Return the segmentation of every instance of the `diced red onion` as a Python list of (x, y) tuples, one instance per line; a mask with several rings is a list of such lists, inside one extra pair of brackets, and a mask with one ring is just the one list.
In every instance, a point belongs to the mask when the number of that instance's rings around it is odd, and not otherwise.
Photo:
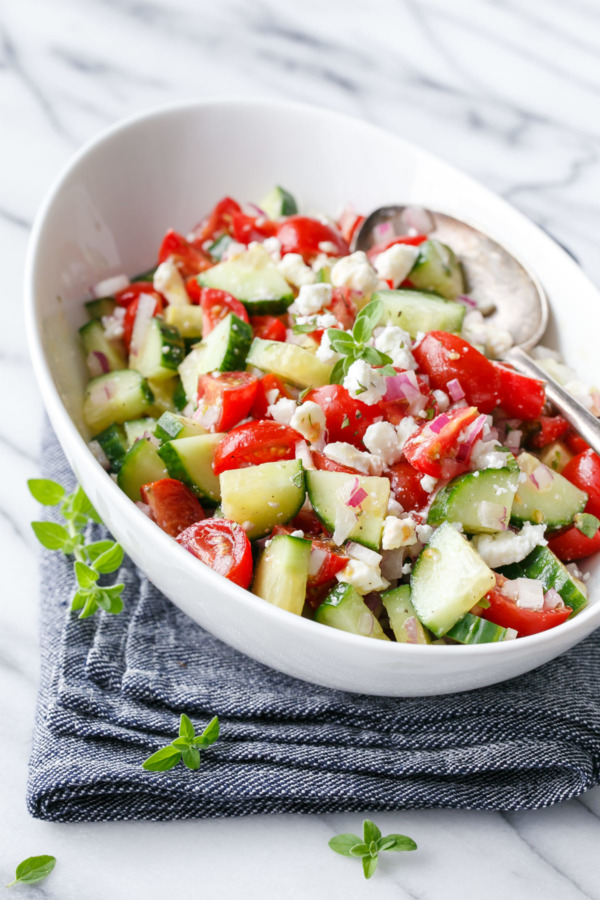
[(156, 305), (156, 299), (151, 294), (145, 293), (141, 293), (139, 297), (137, 310), (134, 322), (130, 347), (130, 352), (134, 355), (140, 351), (145, 337), (147, 328), (150, 321), (153, 317), (154, 310)]
[(95, 298), (105, 297), (114, 295), (117, 291), (121, 290), (129, 286), (130, 282), (128, 277), (123, 274), (110, 277), (99, 282), (92, 288), (92, 293)]
[(209, 406), (200, 405), (193, 413), (191, 417), (206, 429), (210, 431), (217, 421), (221, 412), (218, 402)]
[(543, 609), (544, 605), (544, 591), (542, 583), (535, 579), (519, 578), (514, 580), (513, 584), (515, 585), (516, 593), (516, 602), (518, 607), (538, 611)]
[(258, 217), (268, 218), (266, 212), (257, 205), (252, 202), (244, 203), (244, 211), (248, 214)]
[(386, 221), (376, 225), (373, 230), (373, 235), (375, 243), (379, 244), (391, 239), (395, 236), (395, 231), (391, 221)]
[(382, 559), (380, 569), (382, 576), (390, 582), (401, 577), (403, 573), (402, 571), (404, 563), (405, 550), (403, 547), (382, 552)]
[(428, 234), (435, 229), (435, 224), (430, 215), (426, 210), (419, 206), (409, 206), (403, 212), (402, 217), (403, 221), (410, 229), (414, 229), (417, 234)]
[(97, 377), (110, 371), (110, 366), (107, 356), (101, 351), (92, 351), (87, 355), (86, 363), (91, 376), (93, 377)]
[(379, 567), (383, 557), (378, 553), (354, 542), (349, 542), (346, 548), (348, 555), (355, 559), (359, 560), (372, 567)]
[(386, 392), (383, 399), (386, 401), (392, 401), (400, 399), (405, 399), (411, 404), (417, 397), (421, 396), (416, 376), (413, 371), (401, 372), (394, 376), (386, 376)]
[(407, 643), (413, 644), (418, 643), (418, 631), (417, 622), (414, 616), (410, 616), (410, 617), (406, 619), (404, 625), (406, 632), (408, 638)]
[(94, 457), (107, 472), (111, 468), (110, 463), (98, 441), (94, 440), (89, 442), (88, 446)]
[(494, 529), (496, 531), (505, 531), (508, 527), (508, 511), (506, 506), (483, 500), (478, 504), (478, 517), (480, 522), (483, 527)]
[(300, 460), (304, 468), (308, 470), (312, 470), (315, 468), (311, 452), (306, 441), (297, 441), (295, 447), (295, 458)]
[(564, 608), (564, 603), (562, 597), (555, 588), (549, 588), (544, 595), (544, 602), (543, 609), (551, 609)]
[(148, 518), (152, 519), (152, 513), (150, 505), (144, 503), (140, 501), (136, 501), (135, 504)]
[(549, 468), (542, 464), (541, 464), (529, 475), (529, 480), (533, 483), (537, 490), (542, 491), (548, 488), (554, 482), (554, 474)]
[(507, 426), (511, 428), (512, 429), (517, 429), (521, 427), (522, 421), (521, 419), (515, 418), (510, 418), (512, 419), (507, 419), (506, 422)]
[(505, 439), (505, 445), (512, 451), (516, 451), (520, 449), (521, 442), (523, 434), (521, 430), (515, 429), (508, 432)]
[(451, 421), (449, 416), (445, 413), (438, 416), (430, 422), (429, 428), (434, 434), (439, 434), (444, 427)]
[(478, 305), (476, 301), (466, 295), (460, 295), (454, 299), (471, 309), (477, 308)]
[(456, 458), (458, 462), (465, 462), (469, 457), (472, 448), (479, 436), (483, 428), (486, 421), (486, 416), (481, 414), (468, 426), (463, 431), (461, 440), (459, 442)]
[(366, 611), (360, 614), (357, 624), (357, 629), (358, 633), (364, 636), (369, 636), (372, 634), (375, 620), (373, 615), (370, 611)]
[(465, 393), (458, 379), (454, 378), (447, 383), (446, 387), (450, 396), (453, 401), (457, 401), (465, 398)]
[(506, 632), (504, 637), (504, 641), (517, 639), (518, 635), (518, 631), (516, 629), (512, 628), (506, 628)]
[(356, 513), (345, 503), (339, 501), (336, 505), (335, 528), (332, 538), (336, 545), (341, 546), (348, 537), (355, 526), (357, 521)]
[(318, 573), (326, 559), (327, 553), (325, 550), (313, 547), (311, 551), (309, 560), (308, 573), (311, 577)]
[(355, 478), (347, 504), (349, 506), (355, 508), (359, 506), (367, 498), (368, 494), (359, 484), (358, 478)]
[(383, 610), (383, 606), (380, 594), (377, 592), (373, 591), (363, 596), (363, 601), (376, 617), (380, 615)]

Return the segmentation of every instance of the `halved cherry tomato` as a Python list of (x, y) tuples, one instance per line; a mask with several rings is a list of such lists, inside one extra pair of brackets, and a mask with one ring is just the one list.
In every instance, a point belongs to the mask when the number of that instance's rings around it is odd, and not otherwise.
[(404, 444), (403, 451), (406, 458), (414, 468), (423, 473), (438, 478), (448, 479), (466, 471), (469, 466), (470, 449), (459, 441), (461, 432), (480, 415), (475, 407), (463, 407), (441, 414), (412, 434)]
[(224, 471), (269, 462), (294, 459), (296, 443), (303, 440), (302, 436), (291, 427), (268, 420), (261, 420), (243, 424), (229, 432), (217, 445), (213, 463), (213, 471), (217, 475)]
[(195, 276), (191, 276), (190, 278), (186, 279), (185, 285), (188, 295), (190, 299), (193, 304), (200, 304), (201, 296), (201, 288)]
[(561, 415), (551, 416), (540, 415), (537, 421), (531, 423), (527, 430), (526, 445), (531, 448), (537, 449), (541, 449), (556, 440), (562, 437), (569, 429), (569, 424)]
[(162, 299), (160, 294), (154, 290), (152, 282), (138, 282), (131, 284), (115, 293), (114, 298), (117, 304), (122, 307), (129, 307), (134, 301), (138, 299), (141, 294), (149, 294), (158, 299)]
[(591, 539), (583, 534), (576, 526), (572, 525), (566, 530), (560, 534), (549, 539), (548, 544), (548, 548), (561, 560), (565, 563), (581, 559), (600, 551), (600, 529)]
[(242, 212), (233, 212), (231, 219), (231, 232), (234, 239), (238, 242), (244, 244), (248, 244), (253, 241), (261, 241), (265, 238), (275, 236), (277, 229), (277, 223), (264, 217), (254, 217), (246, 215)]
[(370, 406), (352, 397), (342, 385), (332, 384), (312, 389), (306, 396), (305, 400), (311, 400), (319, 404), (324, 411), (329, 442), (347, 442), (359, 448), (363, 447), (363, 438), (367, 429), (376, 419), (381, 417), (381, 411), (376, 405)]
[[(349, 252), (349, 246), (337, 229), (316, 219), (296, 215), (289, 217), (277, 225), (277, 237), (281, 245), (281, 254), (294, 253), (301, 254), (306, 261), (323, 252), (335, 257), (346, 256)], [(326, 252), (322, 247), (323, 243), (328, 246)]]
[(317, 470), (320, 470), (336, 472), (341, 472), (349, 474), (353, 474), (362, 475), (363, 473), (355, 469), (340, 464), (329, 458), (319, 451), (312, 451), (312, 456), (313, 462)]
[(198, 410), (197, 417), (202, 425), (213, 428), (217, 432), (228, 431), (249, 414), (255, 399), (257, 388), (258, 378), (250, 373), (241, 371), (239, 372), (218, 372), (200, 375), (198, 386)]
[(536, 419), (540, 417), (545, 403), (545, 387), (544, 382), (527, 376), (517, 372), (505, 365), (495, 364), (500, 377), (498, 396), (498, 401), (504, 411), (509, 418), (518, 418), (526, 420)]
[(314, 536), (322, 535), (324, 532), (323, 526), (313, 511), (306, 509), (301, 509), (298, 514), (294, 517), (289, 524), (293, 530), (301, 530), (306, 534)]
[[(139, 296), (128, 305), (125, 314), (123, 322), (123, 338), (127, 349), (129, 352), (136, 316), (140, 300)], [(153, 316), (162, 315), (164, 308), (164, 304), (162, 298), (154, 292), (145, 292), (156, 296), (155, 309), (154, 307)]]
[(345, 287), (332, 289), (332, 299), (327, 311), (335, 316), (345, 330), (352, 328), (357, 314), (357, 306), (355, 300), (356, 293), (351, 288)]
[(371, 262), (380, 254), (395, 244), (406, 244), (414, 246), (418, 246), (428, 240), (427, 235), (403, 235), (401, 236), (397, 236), (385, 242), (382, 242), (371, 247), (367, 252), (367, 256)]
[(210, 518), (192, 525), (181, 533), (176, 539), (183, 547), (215, 571), (242, 587), (247, 588), (252, 578), (252, 554), (250, 541), (240, 525), (225, 519)]
[[(268, 406), (282, 398), (291, 399), (291, 394), (286, 387), (283, 381), (277, 376), (272, 373), (268, 373), (258, 380), (256, 396), (251, 412), (252, 417), (256, 419), (263, 419), (267, 416)], [(276, 396), (272, 393), (276, 391)]]
[(405, 461), (400, 461), (390, 467), (389, 472), (392, 493), (397, 502), (407, 511), (423, 508), (427, 504), (429, 496), (421, 484), (422, 473), (418, 472), (411, 464)]
[(286, 327), (280, 319), (270, 315), (250, 316), (250, 323), (252, 327), (254, 336), (265, 340), (286, 341)]
[(188, 278), (212, 267), (213, 262), (200, 248), (191, 244), (180, 234), (171, 229), (166, 234), (160, 248), (158, 258), (159, 264), (172, 257), (183, 278)]
[(229, 197), (226, 197), (218, 202), (208, 217), (204, 219), (193, 229), (194, 241), (201, 244), (209, 239), (213, 240), (225, 233), (231, 233), (232, 214), (241, 212), (241, 207), (236, 201)]
[(581, 490), (585, 491), (588, 495), (588, 501), (585, 508), (586, 512), (600, 518), (600, 458), (593, 450), (589, 449), (570, 459), (560, 474)]
[(589, 445), (580, 435), (573, 431), (570, 431), (565, 435), (564, 440), (569, 450), (574, 454), (579, 454), (589, 449), (591, 449)]
[(500, 387), (500, 375), (499, 368), (465, 340), (457, 335), (439, 331), (431, 331), (413, 350), (413, 354), (422, 372), (429, 376), (432, 388), (444, 390), (450, 380), (459, 379), (467, 403), (478, 408), (481, 413), (489, 413), (497, 406)]
[(570, 607), (536, 611), (520, 607), (511, 599), (505, 596), (499, 590), (492, 590), (485, 596), (491, 606), (481, 610), (481, 617), (502, 627), (515, 629), (521, 637), (541, 632), (557, 626), (568, 619), (572, 611)]
[(217, 324), (229, 314), (233, 313), (245, 322), (249, 322), (248, 315), (242, 303), (226, 291), (209, 288), (200, 288), (200, 303), (202, 310), (202, 333), (204, 338), (215, 328)]
[(170, 478), (166, 478), (146, 484), (141, 487), (140, 491), (143, 502), (150, 506), (153, 518), (160, 528), (172, 537), (176, 537), (189, 526), (204, 519), (205, 515), (198, 499), (188, 486), (177, 480)]

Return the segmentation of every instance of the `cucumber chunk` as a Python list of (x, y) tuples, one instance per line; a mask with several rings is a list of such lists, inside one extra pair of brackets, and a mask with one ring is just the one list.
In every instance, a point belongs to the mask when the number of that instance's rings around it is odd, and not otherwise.
[(162, 380), (156, 381), (148, 378), (149, 386), (154, 396), (154, 402), (152, 410), (152, 415), (158, 418), (166, 411), (176, 411), (175, 397), (178, 387), (181, 388), (180, 378), (176, 376), (167, 380)]
[(278, 524), (285, 524), (297, 514), (304, 503), (306, 491), (304, 471), (299, 460), (265, 463), (247, 468), (228, 470), (220, 474), (221, 502), (224, 517), (241, 524), (250, 539), (266, 535)]
[(156, 437), (163, 442), (167, 442), (172, 440), (208, 434), (207, 430), (198, 422), (193, 419), (184, 416), (169, 412), (165, 412), (158, 420), (154, 433)]
[(461, 266), (451, 248), (437, 240), (431, 239), (422, 243), (419, 247), (419, 255), (415, 264), (408, 277), (416, 289), (427, 291), (432, 291), (449, 300), (453, 300), (461, 294), (465, 293), (465, 285)]
[(385, 477), (357, 475), (319, 470), (306, 472), (308, 496), (316, 514), (327, 530), (334, 532), (336, 527), (336, 520), (348, 510), (347, 503), (352, 485), (357, 481), (359, 487), (366, 491), (367, 496), (354, 510), (357, 516), (356, 523), (348, 535), (348, 539), (354, 541), (374, 550), (379, 550), (383, 523), (386, 516), (390, 492), (390, 481)]
[(116, 302), (113, 297), (104, 297), (85, 302), (85, 308), (90, 319), (95, 320), (99, 320), (103, 317), (112, 315), (116, 306)]
[(319, 606), (314, 614), (316, 622), (348, 632), (366, 637), (389, 641), (377, 619), (365, 603), (363, 599), (351, 585), (340, 583), (331, 592)]
[(499, 568), (500, 573), (511, 580), (521, 577), (536, 579), (542, 582), (545, 591), (553, 588), (558, 592), (566, 606), (570, 606), (575, 614), (587, 604), (587, 599), (580, 587), (581, 583), (572, 577), (562, 562), (545, 546), (537, 546), (523, 561)]
[(476, 644), (498, 642), (506, 640), (507, 629), (468, 612), (461, 621), (457, 622), (446, 634), (446, 637), (450, 638), (462, 644)]
[(421, 332), (436, 330), (451, 332), (460, 332), (466, 310), (464, 305), (430, 293), (402, 289), (400, 290), (385, 290), (375, 293), (372, 299), (381, 299), (385, 307), (380, 324), (397, 325), (410, 334), (413, 339)]
[(196, 338), (199, 340), (202, 336), (202, 310), (200, 306), (190, 304), (186, 306), (169, 305), (166, 309), (164, 315), (167, 324), (177, 329), (182, 338)]
[(141, 500), (140, 488), (145, 484), (167, 477), (167, 471), (154, 446), (147, 438), (141, 438), (134, 443), (128, 451), (117, 476), (117, 483), (130, 499), (136, 502)]
[(208, 247), (208, 252), (214, 259), (221, 260), (227, 249), (233, 242), (233, 238), (229, 234), (224, 234)]
[(105, 374), (93, 379), (87, 384), (83, 401), (83, 419), (94, 436), (113, 424), (141, 417), (149, 412), (154, 400), (154, 396), (147, 383), (140, 373), (129, 368)]
[[(582, 512), (588, 500), (588, 495), (576, 487), (561, 475), (545, 466), (538, 458), (528, 453), (521, 453), (517, 459), (518, 466), (527, 477), (525, 481), (519, 483), (512, 508), (511, 521), (513, 525), (521, 525), (527, 521), (537, 524), (546, 524), (549, 531), (571, 524), (576, 514)], [(537, 488), (536, 481), (542, 486)]]
[[(518, 474), (506, 467), (499, 469), (491, 468), (469, 473), (456, 477), (438, 492), (430, 508), (427, 523), (436, 526), (445, 521), (461, 523), (466, 533), (491, 533), (507, 529), (518, 481)], [(482, 503), (498, 505), (499, 522), (495, 525), (485, 524), (489, 519), (489, 507), (481, 507)]]
[(250, 325), (231, 312), (220, 322), (196, 348), (192, 350), (179, 367), (179, 371), (188, 402), (196, 403), (199, 375), (213, 371), (239, 371), (245, 369), (246, 359), (252, 340), (252, 330)]
[(410, 581), (412, 602), (421, 622), (438, 637), (444, 636), (495, 584), (494, 574), (467, 541), (450, 523), (444, 523), (434, 533), (430, 541), (420, 554), (414, 566)]
[(173, 378), (185, 355), (184, 342), (177, 329), (154, 317), (149, 320), (141, 345), (136, 351), (131, 352), (129, 360), (129, 367), (138, 371), (146, 377), (155, 381), (161, 381)]
[(266, 372), (271, 372), (300, 388), (324, 386), (329, 383), (332, 366), (321, 362), (313, 353), (295, 344), (255, 338), (252, 342), (246, 361), (248, 366), (253, 366)]
[(431, 644), (431, 639), (419, 620), (410, 598), (410, 585), (402, 585), (397, 588), (385, 592), (381, 595), (381, 599), (387, 612), (396, 641), (404, 643)]
[(301, 615), (305, 601), (309, 562), (311, 551), (311, 542), (302, 538), (285, 535), (277, 535), (263, 551), (258, 560), (251, 589), (253, 593), (270, 603), (297, 615)]
[(124, 426), (115, 424), (110, 426), (106, 429), (96, 436), (95, 440), (99, 443), (110, 464), (112, 471), (118, 472), (122, 465), (129, 446), (127, 440)]
[(158, 451), (159, 456), (166, 466), (169, 476), (181, 481), (189, 486), (200, 499), (208, 503), (215, 504), (220, 500), (220, 489), (219, 478), (214, 474), (212, 466), (216, 447), (224, 435), (218, 433), (179, 438), (162, 444)]
[(121, 340), (113, 341), (106, 338), (105, 331), (100, 321), (94, 320), (81, 327), (79, 331), (86, 356), (86, 365), (87, 363), (87, 356), (91, 353), (101, 353), (105, 358), (110, 371), (114, 371), (126, 368), (127, 364), (124, 345)]
[(556, 440), (545, 446), (540, 452), (540, 460), (553, 471), (560, 473), (574, 455), (562, 441)]
[(148, 282), (152, 283), (154, 279), (154, 275), (158, 266), (156, 266), (131, 278), (131, 282)]
[(125, 422), (124, 427), (128, 449), (139, 439), (149, 434), (153, 435), (156, 425), (156, 419), (152, 417), (146, 417)]
[(260, 202), (259, 206), (266, 214), (271, 219), (277, 219), (283, 216), (288, 216), (298, 214), (298, 209), (296, 201), (292, 194), (280, 186), (275, 186)]
[(251, 249), (229, 260), (220, 263), (198, 275), (198, 282), (201, 286), (225, 290), (244, 303), (250, 314), (280, 314), (285, 312), (294, 299), (292, 289), (272, 261), (268, 253), (260, 244), (256, 244)]

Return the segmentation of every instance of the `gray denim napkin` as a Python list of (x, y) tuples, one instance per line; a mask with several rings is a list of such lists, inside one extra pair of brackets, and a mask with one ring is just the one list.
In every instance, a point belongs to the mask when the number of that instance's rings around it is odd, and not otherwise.
[[(126, 583), (124, 612), (115, 617), (102, 612), (82, 622), (68, 611), (74, 587), (71, 562), (57, 553), (44, 552), (41, 567), (41, 682), (29, 776), (28, 807), (34, 817), (58, 821), (190, 818), (276, 812), (314, 813), (428, 807), (495, 809), (539, 808), (579, 794), (600, 782), (600, 630), (563, 657), (522, 677), (486, 689), (440, 697), (397, 699), (353, 695), (303, 683), (252, 661), (205, 632), (169, 602), (128, 560), (118, 575)], [(198, 772), (179, 766), (165, 773), (148, 773), (140, 767), (146, 756), (176, 737), (180, 712), (186, 712), (200, 729), (217, 713), (221, 722), (221, 740), (205, 752)], [(43, 447), (44, 475), (71, 486), (74, 479), (53, 433), (47, 428)]]

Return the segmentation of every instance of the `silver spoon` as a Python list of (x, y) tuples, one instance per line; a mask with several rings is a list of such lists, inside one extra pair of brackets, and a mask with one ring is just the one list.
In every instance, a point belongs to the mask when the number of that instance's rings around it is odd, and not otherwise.
[[(513, 336), (514, 346), (501, 357), (520, 373), (542, 380), (546, 383), (546, 397), (556, 409), (596, 452), (600, 454), (600, 421), (575, 399), (553, 378), (540, 367), (527, 353), (539, 342), (547, 327), (549, 315), (548, 301), (544, 289), (535, 275), (506, 248), (486, 234), (473, 226), (452, 216), (435, 211), (419, 209), (417, 215), (429, 218), (429, 235), (450, 246), (461, 262), (467, 285), (467, 293), (475, 299), (493, 303), (494, 309), (487, 317), (487, 321), (508, 332)], [(353, 237), (351, 249), (367, 251), (376, 244), (375, 229), (377, 225), (389, 222), (397, 235), (408, 233), (416, 212), (414, 207), (394, 205), (378, 208), (368, 216)]]

